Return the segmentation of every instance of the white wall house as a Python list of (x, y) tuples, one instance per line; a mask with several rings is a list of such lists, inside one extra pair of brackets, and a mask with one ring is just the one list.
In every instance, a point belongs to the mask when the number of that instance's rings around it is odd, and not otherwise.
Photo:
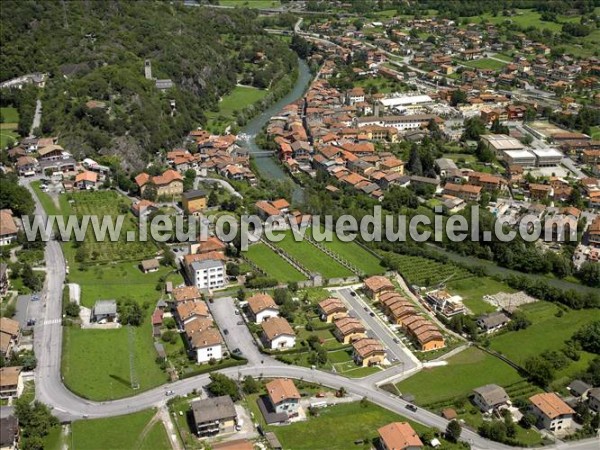
[(223, 348), (222, 344), (218, 343), (196, 348), (197, 360), (198, 363), (206, 363), (213, 359), (218, 360), (222, 359), (223, 355)]
[(188, 267), (188, 272), (191, 279), (198, 289), (214, 289), (223, 287), (226, 283), (226, 270), (225, 261), (213, 259), (208, 259), (208, 260), (192, 262)]

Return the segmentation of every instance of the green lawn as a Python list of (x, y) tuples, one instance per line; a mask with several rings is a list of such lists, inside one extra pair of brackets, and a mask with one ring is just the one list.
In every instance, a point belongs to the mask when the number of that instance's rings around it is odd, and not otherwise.
[(12, 107), (0, 107), (0, 113), (3, 119), (2, 123), (0, 123), (0, 149), (6, 148), (10, 143), (14, 143), (20, 138), (16, 131), (18, 127), (19, 117), (17, 109)]
[(306, 279), (302, 273), (297, 270), (265, 244), (261, 243), (257, 243), (249, 247), (249, 248), (245, 255), (249, 259), (266, 272), (268, 276), (272, 277), (282, 282), (297, 281), (301, 281)]
[(114, 330), (100, 330), (82, 329), (71, 327), (64, 327), (63, 341), (62, 372), (66, 386), (77, 394), (98, 401), (107, 400), (135, 395), (135, 393), (155, 387), (166, 382), (168, 378), (155, 361), (156, 356), (151, 337), (150, 311), (149, 310), (142, 326), (135, 329), (135, 366), (141, 389), (134, 391), (130, 386), (130, 371), (128, 331), (126, 327)]
[(276, 8), (282, 5), (279, 0), (220, 0), (219, 4), (223, 6), (229, 6), (242, 7), (262, 9), (263, 8)]
[(368, 275), (381, 274), (385, 272), (385, 268), (380, 263), (379, 259), (364, 249), (358, 244), (355, 242), (342, 242), (333, 232), (333, 240), (330, 242), (322, 242), (321, 244), (328, 248), (363, 272)]
[[(376, 93), (384, 93), (386, 94), (396, 92), (403, 92), (408, 90), (408, 86), (404, 85), (397, 81), (392, 80), (382, 77), (377, 77), (373, 78), (369, 77), (355, 81), (354, 84), (355, 87), (362, 87), (368, 90), (371, 87), (376, 88)], [(395, 69), (399, 69), (396, 66)]]
[(206, 115), (209, 120), (207, 127), (216, 131), (225, 129), (229, 125), (235, 122), (235, 112), (240, 111), (249, 106), (254, 104), (264, 98), (268, 91), (244, 86), (236, 86), (231, 93), (223, 97), (219, 103), (219, 112), (208, 111)]
[(505, 387), (523, 381), (517, 371), (507, 364), (496, 358), (472, 347), (448, 359), (448, 365), (424, 370), (396, 385), (401, 393), (414, 395), (418, 404), (425, 406), (450, 402), (455, 399), (468, 396), (473, 389), (483, 385), (493, 383)]
[(351, 276), (352, 272), (335, 261), (323, 252), (318, 249), (307, 241), (296, 241), (293, 236), (291, 231), (288, 231), (282, 241), (274, 243), (285, 251), (310, 271), (319, 273), (325, 278), (334, 278)]
[(462, 295), (464, 304), (471, 310), (475, 316), (495, 311), (496, 308), (483, 300), (483, 295), (492, 295), (501, 292), (511, 293), (516, 291), (507, 285), (488, 277), (479, 277), (475, 278), (471, 278), (455, 281), (451, 281), (447, 284), (447, 288), (454, 294)]
[(463, 65), (474, 68), (487, 69), (497, 70), (501, 70), (505, 67), (507, 63), (505, 63), (492, 59), (484, 58), (480, 59), (471, 61), (461, 61), (460, 63)]
[(594, 140), (600, 140), (600, 126), (596, 126), (591, 128), (591, 138)]
[[(532, 323), (527, 329), (502, 334), (492, 339), (491, 348), (500, 352), (519, 364), (523, 363), (526, 358), (539, 354), (546, 350), (560, 350), (566, 340), (570, 339), (575, 332), (585, 324), (595, 320), (600, 320), (600, 310), (567, 310), (560, 318), (555, 315), (560, 310), (557, 306), (551, 303), (541, 301), (533, 304), (524, 305), (521, 309), (527, 316)], [(566, 368), (561, 370), (557, 375), (557, 384), (563, 384), (569, 381), (569, 377), (584, 369), (594, 356), (586, 352), (581, 352), (581, 360), (573, 362)]]
[(2, 116), (4, 125), (5, 124), (12, 123), (18, 123), (19, 119), (19, 115), (17, 109), (13, 107), (1, 107), (0, 110), (0, 115)]
[(167, 450), (171, 448), (165, 428), (160, 421), (148, 426), (149, 422), (155, 414), (155, 410), (145, 410), (140, 412), (122, 416), (100, 419), (76, 421), (72, 423), (71, 449), (100, 450), (110, 449), (115, 450), (146, 449)]
[[(378, 436), (377, 429), (392, 422), (409, 420), (369, 402), (362, 406), (360, 402), (353, 402), (320, 409), (318, 417), (311, 417), (307, 421), (294, 423), (284, 427), (278, 426), (265, 426), (266, 430), (275, 432), (284, 449), (305, 450), (324, 449), (333, 450), (362, 449), (371, 448), (372, 440)], [(261, 417), (256, 406), (256, 395), (248, 396), (248, 402), (256, 417)], [(429, 429), (417, 423), (410, 422), (414, 429), (420, 434)], [(450, 449), (455, 447), (444, 441), (444, 448)], [(364, 440), (364, 445), (354, 445), (356, 440)]]

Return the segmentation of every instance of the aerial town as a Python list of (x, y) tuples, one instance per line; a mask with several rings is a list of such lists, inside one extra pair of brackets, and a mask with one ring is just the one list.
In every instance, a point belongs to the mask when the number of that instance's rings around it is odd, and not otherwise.
[[(461, 2), (380, 0), (180, 0), (169, 2), (3, 2), (0, 92), (0, 449), (317, 450), (514, 449), (544, 447), (585, 450), (600, 449), (600, 4), (596, 1)], [(339, 225), (349, 217), (360, 223), (360, 233), (349, 240)], [(371, 229), (362, 225), (376, 210), (385, 218)], [(455, 239), (457, 223), (465, 223), (463, 239)], [(158, 238), (174, 222), (181, 231)], [(400, 218), (411, 221), (402, 238)], [(368, 239), (380, 226), (383, 239)]]

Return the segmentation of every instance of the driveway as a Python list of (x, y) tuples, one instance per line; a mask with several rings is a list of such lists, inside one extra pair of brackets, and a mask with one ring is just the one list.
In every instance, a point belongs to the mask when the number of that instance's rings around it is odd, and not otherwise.
[(368, 304), (357, 294), (354, 297), (350, 288), (343, 288), (336, 291), (336, 293), (350, 308), (355, 316), (359, 318), (376, 336), (383, 343), (387, 350), (388, 358), (390, 361), (394, 358), (400, 362), (403, 372), (409, 371), (417, 367), (421, 364), (417, 358), (405, 347), (399, 342), (397, 343), (393, 341), (398, 338), (392, 331), (389, 326), (382, 321), (376, 314), (371, 316), (374, 312)]

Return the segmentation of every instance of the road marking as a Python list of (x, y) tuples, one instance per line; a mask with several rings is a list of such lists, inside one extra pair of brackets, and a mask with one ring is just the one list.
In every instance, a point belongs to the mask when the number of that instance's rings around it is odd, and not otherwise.
[(58, 318), (60, 319), (56, 319), (46, 320), (44, 321), (43, 325), (48, 325), (62, 323), (62, 319)]

